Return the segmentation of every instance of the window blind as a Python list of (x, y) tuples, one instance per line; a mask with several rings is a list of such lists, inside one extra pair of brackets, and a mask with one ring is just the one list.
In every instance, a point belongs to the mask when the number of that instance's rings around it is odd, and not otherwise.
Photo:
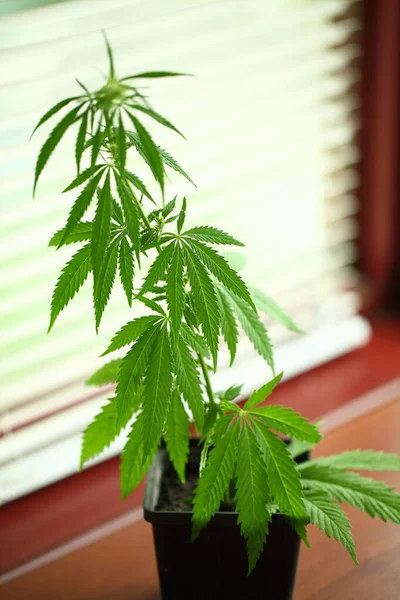
[[(187, 143), (160, 129), (154, 135), (192, 176), (198, 187), (171, 175), (169, 195), (188, 195), (188, 224), (212, 224), (228, 231), (246, 243), (245, 256), (228, 253), (234, 265), (243, 263), (242, 277), (275, 298), (307, 333), (296, 337), (270, 321), (266, 322), (276, 349), (276, 364), (290, 377), (366, 342), (369, 334), (368, 324), (358, 316), (357, 272), (353, 266), (356, 258), (357, 215), (359, 99), (357, 92), (361, 2), (354, 0), (213, 0), (112, 0), (73, 0), (0, 17), (1, 80), (0, 146), (1, 192), (0, 221), (0, 382), (0, 503), (8, 501), (77, 471), (81, 433), (113, 390), (86, 388), (85, 379), (102, 364), (99, 356), (118, 327), (137, 314), (139, 307), (128, 310), (122, 292), (114, 290), (97, 338), (94, 331), (90, 284), (86, 284), (72, 303), (64, 310), (51, 334), (46, 336), (50, 298), (58, 273), (71, 254), (71, 246), (56, 252), (46, 244), (54, 231), (62, 225), (73, 196), (59, 194), (73, 176), (73, 141), (67, 139), (50, 160), (34, 202), (31, 193), (35, 157), (46, 130), (27, 143), (34, 124), (47, 108), (75, 91), (74, 77), (96, 87), (101, 81), (106, 59), (100, 29), (105, 29), (113, 47), (118, 73), (163, 69), (193, 73), (196, 77), (154, 81), (149, 91), (152, 103), (187, 135)], [(214, 377), (217, 388), (244, 381), (244, 394), (270, 377), (268, 369), (243, 339), (235, 369), (229, 370), (226, 352), (220, 352), (220, 372)], [(122, 435), (101, 459), (121, 451)]]

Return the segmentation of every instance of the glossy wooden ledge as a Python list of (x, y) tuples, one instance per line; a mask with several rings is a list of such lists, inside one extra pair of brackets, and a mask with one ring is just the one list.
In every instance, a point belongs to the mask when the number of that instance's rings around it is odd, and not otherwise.
[[(88, 545), (2, 586), (0, 592), (1, 600), (54, 600), (159, 600), (156, 567), (150, 526), (143, 521), (139, 521)], [(355, 567), (344, 549), (334, 541), (328, 539), (314, 528), (310, 529), (311, 550), (302, 548), (294, 600), (351, 600), (358, 598), (365, 600), (397, 600), (400, 587), (400, 528), (392, 524), (385, 524), (358, 514), (356, 510), (348, 510), (353, 523), (354, 534), (361, 567)], [(400, 399), (392, 403), (358, 418), (327, 434), (319, 448), (318, 454), (329, 454), (352, 448), (372, 448), (400, 452)], [(392, 473), (385, 476), (387, 483), (400, 487), (399, 473)]]

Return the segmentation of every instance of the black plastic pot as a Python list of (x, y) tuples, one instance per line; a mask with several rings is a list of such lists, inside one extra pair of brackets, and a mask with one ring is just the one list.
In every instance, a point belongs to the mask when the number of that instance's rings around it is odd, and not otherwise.
[[(150, 469), (147, 480), (144, 502), (144, 515), (146, 520), (152, 524), (161, 590), (163, 600), (268, 600), (291, 600), (293, 592), (300, 544), (300, 539), (286, 522), (282, 515), (274, 515), (269, 527), (269, 534), (262, 554), (252, 574), (247, 577), (247, 561), (245, 541), (241, 536), (237, 522), (237, 512), (218, 512), (194, 543), (190, 543), (191, 525), (191, 512), (173, 512), (157, 510), (163, 475), (170, 464), (165, 448), (160, 448)], [(197, 452), (198, 440), (191, 440), (191, 454)]]

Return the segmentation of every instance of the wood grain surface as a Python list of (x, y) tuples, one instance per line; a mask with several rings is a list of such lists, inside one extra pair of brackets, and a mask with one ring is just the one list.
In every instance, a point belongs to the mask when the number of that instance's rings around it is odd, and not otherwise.
[[(156, 566), (150, 525), (141, 521), (116, 532), (12, 581), (0, 587), (0, 599), (8, 600), (159, 600)], [(349, 509), (348, 513), (352, 521), (360, 567), (355, 567), (344, 549), (336, 542), (328, 539), (315, 528), (310, 528), (310, 539), (313, 549), (302, 548), (294, 600), (398, 600), (400, 587), (400, 527), (391, 523), (386, 525)], [(327, 434), (318, 449), (318, 455), (326, 455), (354, 448), (371, 448), (400, 453), (400, 399), (380, 409), (359, 418)], [(387, 482), (400, 488), (399, 473), (381, 474)]]

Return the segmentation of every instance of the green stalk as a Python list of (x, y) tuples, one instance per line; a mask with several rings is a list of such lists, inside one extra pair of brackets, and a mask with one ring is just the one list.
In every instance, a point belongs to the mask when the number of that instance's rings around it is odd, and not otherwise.
[(127, 180), (125, 180), (129, 187), (131, 191), (135, 201), (135, 203), (138, 209), (143, 220), (147, 227), (147, 228), (151, 229), (151, 225), (144, 211), (142, 206), (138, 200), (134, 191), (132, 188), (132, 184)]
[(206, 389), (207, 395), (209, 399), (211, 405), (216, 404), (215, 397), (212, 387), (211, 381), (209, 375), (208, 370), (203, 358), (200, 354), (197, 354), (197, 355), (201, 368), (205, 382)]
[[(211, 405), (216, 404), (215, 397), (212, 386), (207, 367), (202, 356), (200, 354), (196, 353), (203, 375), (205, 383), (206, 391), (210, 404)], [(135, 200), (135, 202), (143, 220), (143, 221), (149, 229), (152, 227), (145, 213), (141, 204), (137, 199), (135, 194), (131, 188), (132, 193)], [(159, 246), (155, 247), (160, 254), (161, 250)], [(131, 187), (129, 180), (127, 184)]]

